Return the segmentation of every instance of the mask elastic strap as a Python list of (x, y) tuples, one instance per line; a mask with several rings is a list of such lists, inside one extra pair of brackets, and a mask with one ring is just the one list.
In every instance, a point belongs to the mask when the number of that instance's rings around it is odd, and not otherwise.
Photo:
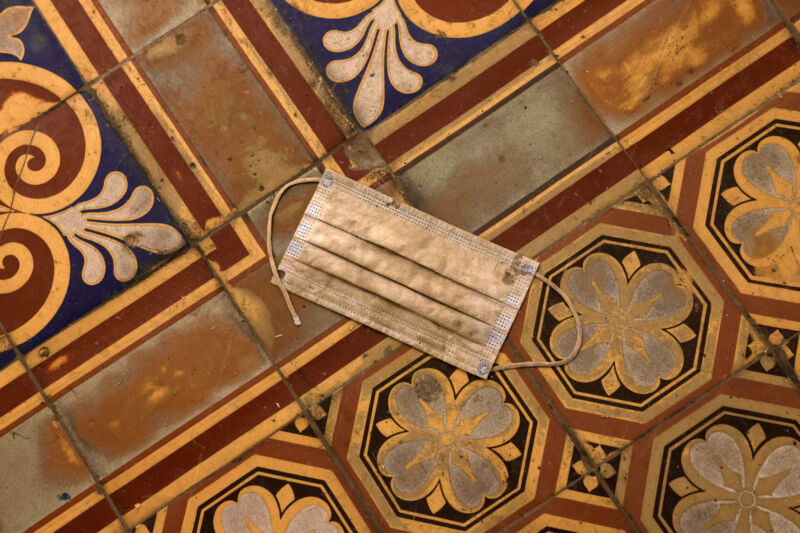
[(293, 317), (293, 321), (296, 326), (301, 326), (301, 321), (292, 303), (288, 292), (279, 274), (274, 255), (272, 244), (273, 218), (280, 199), (285, 191), (289, 188), (293, 186), (305, 183), (316, 183), (320, 182), (321, 178), (298, 178), (284, 185), (276, 194), (272, 202), (268, 216), (267, 229), (267, 249), (270, 266), (273, 275), (271, 283), (277, 286), (281, 292), (287, 307)]
[(502, 371), (519, 368), (534, 367), (556, 367), (566, 365), (576, 358), (580, 350), (582, 343), (582, 326), (580, 318), (570, 298), (556, 285), (547, 278), (536, 272), (535, 276), (561, 296), (571, 311), (576, 323), (576, 341), (572, 352), (565, 358), (559, 361), (550, 362), (538, 361), (532, 361), (499, 365), (493, 367), (493, 371)]

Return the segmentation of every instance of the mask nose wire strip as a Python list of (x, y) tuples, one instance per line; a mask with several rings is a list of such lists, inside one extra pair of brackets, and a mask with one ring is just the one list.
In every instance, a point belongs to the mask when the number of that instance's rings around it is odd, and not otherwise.
[(273, 217), (281, 197), (286, 190), (293, 186), (305, 183), (316, 183), (320, 182), (320, 178), (299, 178), (284, 185), (276, 194), (271, 205), (268, 216), (267, 231), (267, 247), (269, 262), (273, 277), (271, 282), (279, 287), (287, 307), (293, 317), (293, 321), (296, 326), (301, 326), (301, 321), (292, 303), (288, 292), (282, 280), (279, 275), (277, 266), (275, 261), (272, 243)]
[(535, 277), (539, 279), (560, 295), (567, 305), (572, 313), (576, 323), (576, 341), (572, 352), (565, 358), (559, 361), (548, 362), (538, 361), (534, 361), (497, 365), (493, 367), (493, 371), (502, 371), (519, 368), (534, 367), (556, 367), (566, 365), (576, 358), (580, 350), (582, 343), (582, 326), (580, 318), (570, 298), (557, 286), (547, 278), (536, 272)]

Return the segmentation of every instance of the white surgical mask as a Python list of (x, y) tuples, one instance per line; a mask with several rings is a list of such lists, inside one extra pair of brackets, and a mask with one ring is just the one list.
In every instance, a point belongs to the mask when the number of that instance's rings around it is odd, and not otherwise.
[[(538, 277), (564, 297), (575, 317), (578, 337), (573, 354), (557, 362), (529, 362), (495, 366), (494, 370), (533, 366), (556, 366), (566, 364), (577, 355), (581, 341), (580, 321), (575, 309), (561, 290), (537, 272), (537, 262), (453, 226), (345, 177), (327, 170), (321, 178), (302, 178), (286, 184), (276, 195), (270, 210), (267, 235), (269, 257), (274, 276), (272, 282), (280, 288), (296, 325), (302, 324), (288, 296), (288, 291), (375, 329), (483, 379), (488, 376), (534, 278)], [(281, 196), (289, 186), (311, 182), (319, 182), (280, 264), (276, 267), (271, 244), (272, 218)], [(278, 275), (278, 270), (285, 273), (282, 280)]]

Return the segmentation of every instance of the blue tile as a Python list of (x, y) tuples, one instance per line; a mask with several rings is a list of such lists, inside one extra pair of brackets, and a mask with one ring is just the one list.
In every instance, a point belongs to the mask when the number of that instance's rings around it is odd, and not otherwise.
[[(410, 101), (523, 23), (525, 18), (515, 9), (509, 16), (498, 18), (495, 23), (476, 24), (474, 30), (436, 18), (424, 28), (414, 23), (421, 15), (409, 16), (402, 6), (421, 6), (416, 0), (383, 0), (374, 2), (354, 0), (326, 6), (338, 6), (339, 11), (319, 7), (322, 3), (315, 0), (273, 0), (274, 5), (316, 65), (331, 84), (335, 93), (362, 127), (373, 126)], [(533, 16), (553, 4), (555, 0), (532, 0), (525, 9), (526, 15)], [(371, 5), (369, 9), (340, 18), (326, 18), (349, 14), (348, 5)], [(409, 38), (403, 47), (401, 37), (407, 30)], [(392, 62), (391, 50), (397, 50), (397, 63)], [(461, 3), (453, 2), (454, 9), (465, 10)], [(394, 84), (389, 77), (390, 71), (395, 73)], [(479, 9), (484, 3), (478, 2), (472, 9)]]
[[(148, 181), (144, 172), (89, 94), (75, 94), (53, 110), (0, 140), (0, 199), (0, 228), (6, 226), (0, 238), (0, 320), (9, 330), (23, 352), (34, 347), (146, 275), (161, 262), (185, 248), (187, 240)], [(29, 23), (9, 38), (21, 40), (24, 50), (12, 41), (0, 38), (0, 68), (14, 66), (20, 74), (16, 80), (0, 79), (0, 129), (10, 132), (21, 113), (4, 113), (6, 107), (27, 105), (44, 110), (56, 96), (74, 93), (83, 83), (61, 46), (36, 9), (26, 11), (3, 3), (0, 12), (0, 29), (9, 29), (8, 13), (15, 8), (12, 30), (17, 31), (30, 11)], [(7, 366), (13, 357), (11, 350), (0, 352), (0, 368)], [(15, 169), (22, 168), (22, 179), (18, 181)], [(14, 199), (11, 214), (5, 209)]]

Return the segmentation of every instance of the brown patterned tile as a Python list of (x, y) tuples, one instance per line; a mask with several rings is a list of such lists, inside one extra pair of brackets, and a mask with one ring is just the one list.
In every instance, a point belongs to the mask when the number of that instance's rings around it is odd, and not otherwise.
[(800, 323), (796, 322), (768, 317), (755, 316), (756, 324), (756, 330), (743, 319), (739, 331), (739, 341), (736, 355), (737, 359), (743, 363), (752, 363), (739, 374), (748, 379), (774, 385), (792, 386), (790, 382), (786, 380), (786, 369), (780, 364), (783, 360), (793, 369), (796, 375), (800, 376), (800, 365), (798, 361), (800, 353), (799, 337)]
[[(272, 359), (277, 362), (341, 320), (341, 316), (318, 305), (296, 296), (291, 296), (302, 321), (301, 327), (295, 326), (278, 288), (271, 283), (272, 275), (268, 262), (264, 261), (259, 266), (231, 285), (231, 294), (247, 318)], [(313, 184), (292, 187), (283, 196), (274, 218), (272, 247), (277, 261), (281, 258), (315, 189)], [(262, 236), (266, 239), (267, 218), (272, 202), (267, 200), (253, 208), (248, 215)], [(320, 175), (316, 170), (307, 175)]]
[(138, 61), (164, 101), (236, 206), (244, 206), (288, 179), (310, 161), (308, 153), (211, 14), (205, 13), (185, 24), (145, 51)]
[(647, 4), (564, 64), (573, 78), (608, 125), (616, 132), (620, 132), (678, 92), (714, 68), (737, 51), (779, 23), (779, 19), (772, 14), (761, 0), (745, 0), (731, 3), (726, 0), (683, 0), (677, 1), (655, 0)]
[(557, 532), (582, 533), (619, 533), (633, 531), (621, 512), (615, 508), (606, 508), (594, 505), (587, 501), (577, 501), (560, 496), (547, 502), (514, 524), (514, 530), (523, 533), (553, 533)]
[(197, 13), (205, 6), (202, 0), (187, 0), (180, 2), (153, 2), (149, 0), (97, 0), (101, 7), (113, 25), (123, 38), (131, 50), (136, 52), (170, 30), (177, 27)]
[[(18, 425), (5, 431), (0, 438), (0, 467), (3, 473), (3, 481), (0, 485), (0, 526), (3, 531), (23, 531), (62, 507), (70, 505), (71, 500), (84, 493), (93, 493), (94, 483), (89, 472), (70, 443), (62, 427), (53, 417), (49, 409), (43, 409)], [(103, 498), (96, 494), (94, 498), (99, 501)], [(112, 511), (111, 520), (115, 519)], [(110, 507), (103, 502), (109, 511)]]
[(466, 230), (473, 231), (487, 223), (554, 178), (564, 174), (575, 164), (608, 141), (607, 133), (583, 102), (563, 70), (555, 69), (496, 110), (399, 175), (412, 201), (418, 208)]
[(123, 358), (111, 364), (56, 401), (78, 435), (93, 468), (102, 477), (106, 477), (123, 465), (226, 396), (236, 388), (267, 368), (267, 362), (225, 294), (220, 294), (137, 347)]
[(796, 206), (800, 197), (797, 185), (800, 168), (800, 155), (797, 117), (800, 109), (800, 96), (796, 85), (749, 116), (730, 130), (677, 164), (654, 181), (680, 222), (714, 262), (725, 280), (739, 295), (749, 313), (780, 319), (795, 320), (800, 314), (800, 257), (795, 249), (800, 233), (800, 221)]
[(335, 395), (327, 416), (325, 431), (334, 449), (367, 497), (367, 504), (380, 516), (384, 529), (392, 531), (416, 531), (420, 522), (446, 530), (458, 530), (473, 527), (486, 531), (503, 530), (518, 516), (555, 493), (560, 457), (556, 450), (563, 449), (567, 436), (545, 406), (544, 399), (533, 393), (516, 374), (492, 374), (488, 380), (477, 379), (434, 358), (406, 348), (392, 350), (387, 346), (386, 352), (365, 372), (349, 383)]
[[(742, 314), (681, 234), (675, 232), (670, 220), (660, 208), (648, 203), (645, 191), (629, 200), (622, 201), (570, 234), (540, 257), (540, 272), (570, 295), (582, 318), (583, 343), (577, 359), (563, 367), (536, 369), (531, 373), (554, 400), (572, 428), (631, 441), (696, 396), (734, 371), (734, 354), (738, 340), (735, 332)], [(525, 359), (557, 361), (566, 357), (573, 347), (575, 336), (574, 319), (559, 295), (536, 282), (509, 337)]]
[(776, 4), (786, 17), (790, 19), (795, 19), (800, 12), (800, 1), (796, 0), (774, 0)]
[(270, 435), (241, 457), (138, 525), (136, 533), (156, 533), (177, 531), (202, 533), (220, 531), (248, 531), (248, 523), (262, 531), (330, 531), (354, 533), (373, 530), (360, 505), (361, 498), (354, 494), (319, 439), (297, 428), (308, 428), (308, 422), (300, 417), (281, 430)]
[(800, 395), (797, 390), (784, 387), (764, 387), (737, 377), (666, 423), (632, 447), (632, 461), (642, 467), (630, 471), (624, 506), (642, 529), (648, 531), (703, 531), (712, 524), (733, 530), (737, 527), (752, 531), (793, 531), (800, 527), (800, 515), (796, 510), (799, 495), (796, 481), (800, 462)]

